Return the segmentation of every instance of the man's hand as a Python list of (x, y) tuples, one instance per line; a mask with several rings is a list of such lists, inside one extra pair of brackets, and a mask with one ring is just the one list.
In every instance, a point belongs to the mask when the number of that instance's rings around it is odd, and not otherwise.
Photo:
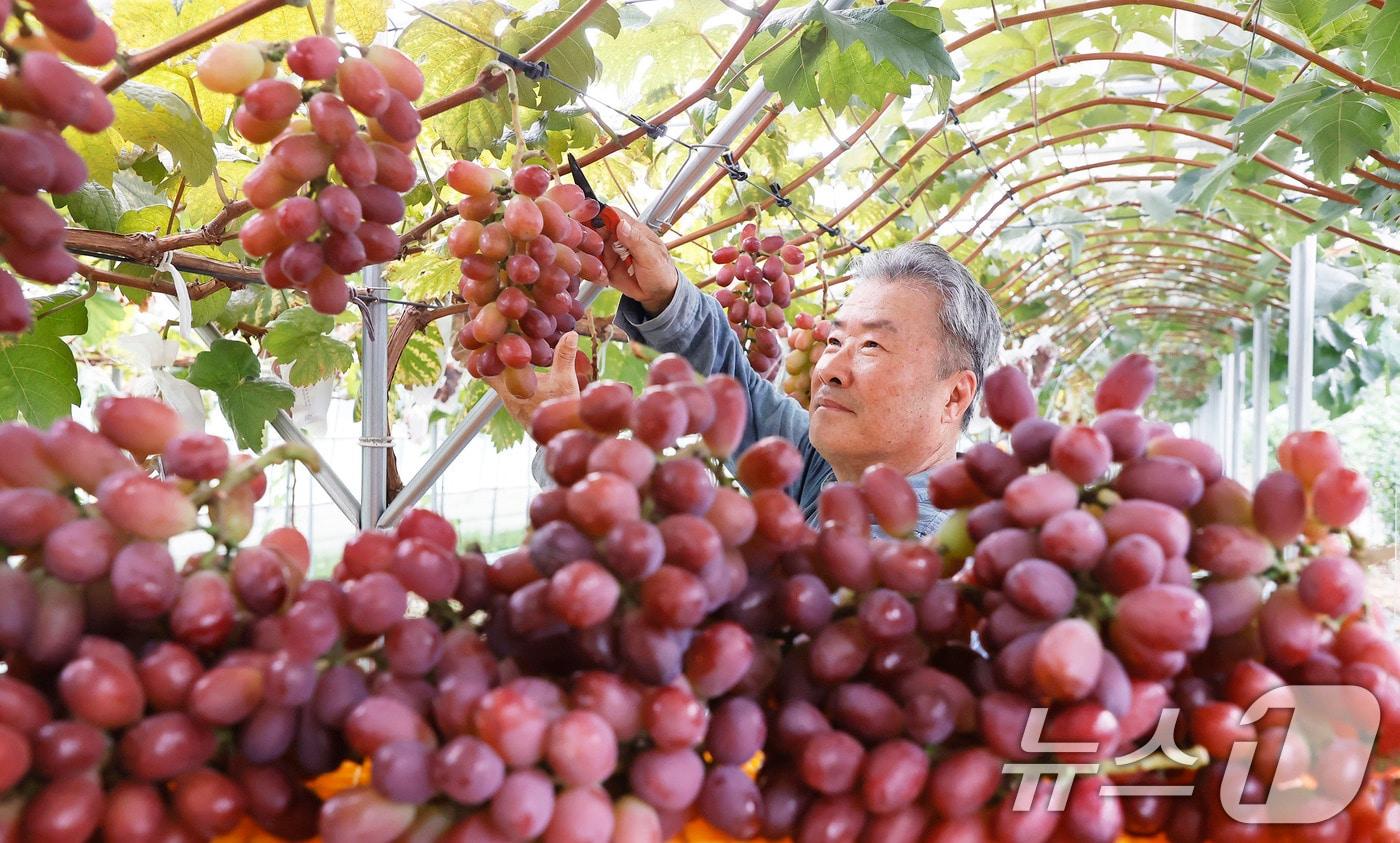
[(505, 383), (504, 374), (485, 378), (486, 382), (501, 398), (508, 413), (529, 433), (534, 412), (542, 404), (549, 399), (580, 396), (575, 368), (575, 359), (578, 348), (578, 334), (571, 331), (561, 337), (554, 351), (553, 362), (549, 368), (538, 375), (536, 392), (530, 398), (520, 399), (511, 394)]
[[(608, 215), (616, 214), (617, 220), (613, 236), (605, 239), (605, 247), (601, 257), (607, 272), (610, 285), (626, 296), (639, 302), (646, 311), (653, 315), (660, 313), (672, 299), (678, 283), (679, 272), (660, 237), (647, 226), (628, 214), (609, 206)], [(614, 249), (613, 243), (619, 243), (629, 251), (631, 258), (630, 270)]]

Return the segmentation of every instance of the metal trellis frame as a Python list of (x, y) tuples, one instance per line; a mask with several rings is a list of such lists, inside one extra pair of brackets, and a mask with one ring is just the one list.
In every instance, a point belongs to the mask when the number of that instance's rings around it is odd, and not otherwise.
[(361, 304), (364, 321), (361, 334), (361, 357), (362, 377), (361, 400), (361, 495), (358, 522), (362, 529), (375, 526), (387, 503), (387, 449), (392, 446), (388, 422), (389, 385), (388, 380), (388, 303), (383, 297), (389, 291), (383, 277), (383, 265), (372, 264), (362, 269), (362, 282), (368, 294)]
[(1270, 411), (1271, 393), (1271, 308), (1267, 305), (1258, 305), (1255, 310), (1253, 332), (1253, 422), (1254, 426), (1253, 457), (1254, 481), (1256, 485), (1268, 472), (1269, 465), (1268, 428), (1267, 419)]
[(1297, 431), (1306, 428), (1312, 397), (1314, 318), (1315, 312), (1317, 239), (1314, 233), (1293, 246), (1290, 288), (1288, 402), (1290, 431)]

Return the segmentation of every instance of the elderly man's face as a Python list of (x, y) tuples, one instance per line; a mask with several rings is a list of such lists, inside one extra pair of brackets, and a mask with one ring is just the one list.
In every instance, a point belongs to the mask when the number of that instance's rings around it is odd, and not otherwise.
[(913, 285), (877, 281), (858, 284), (836, 314), (828, 348), (815, 366), (811, 410), (810, 438), (814, 447), (830, 461), (903, 462), (926, 452), (932, 428), (960, 424), (956, 416), (947, 416), (952, 377), (938, 378), (944, 351), (935, 295)]

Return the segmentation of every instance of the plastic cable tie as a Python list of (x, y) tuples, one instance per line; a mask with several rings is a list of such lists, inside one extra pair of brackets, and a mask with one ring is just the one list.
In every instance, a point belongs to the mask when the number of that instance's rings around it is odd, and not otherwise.
[(165, 272), (170, 276), (175, 287), (179, 329), (181, 336), (193, 343), (194, 338), (192, 331), (192, 304), (189, 295), (186, 282), (179, 270), (174, 266), (171, 252), (163, 252), (156, 268), (156, 272)]
[(788, 208), (792, 206), (792, 200), (783, 196), (781, 192), (781, 186), (776, 183), (770, 183), (768, 189), (773, 196), (777, 205), (781, 208)]
[(547, 77), (550, 72), (548, 63), (543, 61), (528, 61), (500, 50), (497, 57), (500, 62), (530, 79), (537, 80)]
[(659, 138), (664, 135), (665, 131), (664, 126), (659, 126), (649, 122), (635, 114), (628, 113), (627, 119), (644, 130), (645, 134), (650, 138), (654, 140)]
[(358, 444), (362, 447), (389, 448), (393, 448), (393, 438), (390, 436), (381, 437), (363, 436), (358, 438)]
[(745, 181), (750, 177), (748, 173), (738, 166), (731, 152), (726, 152), (721, 155), (721, 164), (731, 178), (736, 181)]

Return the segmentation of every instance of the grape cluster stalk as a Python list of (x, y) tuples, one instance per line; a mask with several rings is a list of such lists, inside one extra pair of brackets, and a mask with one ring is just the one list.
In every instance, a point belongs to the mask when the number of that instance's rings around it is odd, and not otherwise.
[(801, 312), (794, 317), (793, 327), (788, 336), (789, 351), (784, 361), (783, 391), (796, 400), (805, 408), (810, 406), (815, 366), (825, 352), (832, 328), (831, 322), (825, 319), (818, 319), (809, 313)]
[[(531, 397), (538, 387), (534, 366), (550, 366), (557, 341), (585, 316), (579, 297), (582, 282), (604, 283), (606, 271), (600, 258), (605, 244), (600, 232), (590, 225), (604, 210), (576, 185), (561, 182), (551, 185), (551, 172), (536, 164), (519, 166), (507, 181), (504, 172), (461, 159), (448, 167), (447, 184), (464, 195), (457, 208), (462, 220), (450, 231), (447, 242), (450, 253), (460, 261), (459, 295), (468, 303), (467, 321), (458, 333), (458, 342), (467, 352), (466, 368), (474, 378), (503, 375), (507, 389), (518, 398)], [(581, 389), (591, 372), (587, 356), (575, 356), (576, 373)]]
[[(814, 527), (787, 491), (803, 467), (792, 443), (768, 437), (736, 455), (749, 416), (742, 385), (725, 374), (699, 378), (681, 357), (654, 360), (643, 390), (609, 380), (542, 404), (531, 423), (554, 485), (532, 499), (524, 545), (489, 561), (438, 514), (414, 509), (392, 530), (365, 530), (346, 544), (328, 580), (308, 578), (311, 549), (293, 528), (246, 543), (267, 459), (233, 455), (214, 437), (182, 431), (174, 410), (145, 398), (112, 398), (98, 406), (96, 432), (66, 420), (43, 432), (18, 424), (0, 425), (0, 540), (10, 563), (0, 568), (0, 841), (197, 841), (257, 833), (338, 843), (663, 843), (685, 830), (806, 843), (1052, 843), (1163, 834), (1170, 843), (1279, 839), (1354, 843), (1400, 840), (1400, 812), (1384, 769), (1400, 747), (1400, 655), (1370, 614), (1347, 526), (1366, 505), (1367, 487), (1326, 433), (1292, 434), (1279, 449), (1281, 469), (1251, 491), (1222, 476), (1219, 458), (1203, 443), (1174, 436), (1138, 413), (1156, 375), (1146, 358), (1126, 357), (1102, 381), (1092, 423), (1062, 426), (1040, 418), (1024, 374), (1008, 367), (988, 377), (986, 411), (1010, 436), (1010, 451), (985, 443), (931, 474), (933, 502), (957, 511), (938, 536), (917, 540), (918, 501), (905, 476), (883, 465), (823, 490)], [(1246, 723), (1242, 713), (1266, 692), (1304, 685), (1350, 685), (1372, 692), (1382, 713), (1377, 735), (1292, 733), (1286, 707)], [(1243, 740), (1258, 747), (1243, 788), (1247, 803), (1277, 783), (1336, 807), (1329, 820), (1293, 829), (1238, 822), (1221, 808), (1230, 748)], [(1028, 810), (1012, 809), (1017, 786), (1005, 763), (1114, 761), (1097, 775), (1079, 774), (1061, 811), (1052, 806), (1052, 778), (1035, 785)], [(1140, 763), (1117, 762), (1154, 736), (1166, 709), (1180, 711), (1170, 736), (1187, 761), (1152, 752)], [(1192, 796), (1105, 796), (1106, 785), (1192, 784)], [(177, 563), (166, 542), (194, 528), (210, 533), (211, 549)], [(1092, 746), (1045, 753), (1022, 741), (1034, 708), (1047, 711), (1039, 740)], [(317, 784), (349, 762), (361, 775), (331, 792)]]
[(780, 338), (786, 334), (788, 325), (784, 309), (790, 304), (794, 287), (794, 276), (804, 268), (806, 260), (800, 246), (790, 243), (780, 234), (759, 237), (757, 224), (747, 223), (740, 228), (738, 243), (720, 247), (713, 252), (712, 261), (720, 266), (708, 280), (720, 287), (714, 295), (726, 312), (730, 326), (745, 349), (749, 363), (756, 372), (771, 380), (778, 378), (782, 354)]
[(31, 309), (15, 276), (54, 286), (67, 280), (77, 269), (77, 261), (63, 248), (65, 221), (40, 194), (60, 195), (75, 192), (87, 180), (87, 165), (60, 134), (68, 126), (87, 134), (101, 133), (111, 125), (116, 114), (105, 92), (73, 65), (97, 68), (112, 62), (116, 55), (117, 41), (110, 26), (97, 17), (86, 0), (17, 0), (0, 8), (0, 23), (8, 33), (3, 42), (8, 68), (0, 83), (0, 219), (0, 253), (9, 269), (0, 269), (0, 333), (23, 332), (31, 323)]
[[(417, 171), (409, 155), (422, 128), (414, 103), (425, 87), (422, 72), (407, 56), (390, 47), (375, 44), (352, 55), (333, 37), (318, 34), (289, 44), (221, 43), (204, 52), (198, 60), (197, 77), (207, 89), (240, 97), (232, 118), (233, 129), (253, 144), (271, 144), (265, 158), (246, 175), (241, 188), (256, 211), (239, 229), (240, 244), (250, 257), (263, 259), (261, 275), (271, 288), (304, 290), (312, 307), (325, 314), (338, 314), (348, 306), (350, 291), (344, 278), (370, 264), (394, 260), (400, 253), (400, 239), (390, 226), (404, 219), (404, 196), (417, 182)], [(283, 61), (300, 82), (277, 75)]]

